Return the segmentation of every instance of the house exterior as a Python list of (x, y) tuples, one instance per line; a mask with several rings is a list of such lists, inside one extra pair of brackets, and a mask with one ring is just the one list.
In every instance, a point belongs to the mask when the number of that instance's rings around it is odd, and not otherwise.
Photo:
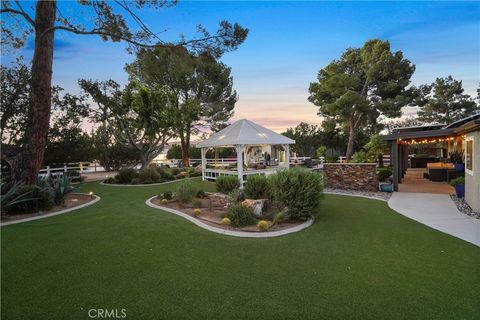
[[(409, 148), (416, 145), (429, 144), (441, 142), (445, 147), (441, 152), (443, 160), (447, 158), (449, 153), (455, 151), (462, 151), (464, 155), (465, 196), (465, 200), (475, 212), (480, 212), (480, 114), (476, 114), (460, 120), (448, 125), (439, 125), (403, 128), (398, 128), (394, 130), (392, 134), (382, 136), (382, 139), (390, 144), (390, 152), (393, 175), (393, 189), (398, 192), (398, 184), (401, 184), (407, 169), (412, 162), (409, 158)], [(441, 159), (435, 160), (427, 158), (427, 162), (442, 161)]]

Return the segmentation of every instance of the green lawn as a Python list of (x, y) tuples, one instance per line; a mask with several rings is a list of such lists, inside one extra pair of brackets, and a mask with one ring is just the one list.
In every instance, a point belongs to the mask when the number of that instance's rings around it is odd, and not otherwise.
[[(144, 200), (173, 186), (123, 187), (102, 186), (97, 183), (87, 183), (80, 188), (83, 192), (93, 191), (103, 199), (93, 206), (70, 213), (42, 220), (4, 227), (1, 231), (1, 298), (2, 319), (88, 319), (87, 311), (92, 308), (127, 309), (127, 319), (480, 319), (480, 248), (436, 231), (396, 214), (384, 202), (343, 196), (325, 196), (318, 219), (312, 227), (299, 233), (272, 239), (246, 239), (223, 236), (206, 231), (179, 217), (147, 207)], [(197, 181), (207, 191), (214, 186)]]

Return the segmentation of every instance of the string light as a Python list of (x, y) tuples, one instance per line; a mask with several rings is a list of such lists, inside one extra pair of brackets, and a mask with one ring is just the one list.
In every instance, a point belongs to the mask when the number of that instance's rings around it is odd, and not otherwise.
[(416, 144), (428, 144), (444, 142), (453, 141), (455, 140), (455, 137), (447, 137), (445, 138), (440, 138), (426, 139), (428, 138), (422, 139), (413, 139), (405, 140), (399, 139), (399, 144), (409, 144), (407, 145)]

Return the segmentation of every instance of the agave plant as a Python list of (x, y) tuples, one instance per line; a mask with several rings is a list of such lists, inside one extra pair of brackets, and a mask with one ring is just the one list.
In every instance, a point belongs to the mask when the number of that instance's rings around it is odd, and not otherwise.
[(74, 187), (72, 187), (70, 179), (67, 175), (60, 175), (62, 176), (58, 176), (50, 178), (50, 186), (52, 189), (54, 193), (54, 200), (55, 204), (60, 205), (58, 204), (63, 204), (65, 200), (65, 196), (74, 190)]
[[(16, 182), (10, 187), (6, 193), (1, 195), (0, 200), (1, 198), (1, 203), (2, 213), (6, 211), (10, 207), (16, 204), (29, 201), (36, 200), (37, 198), (31, 196), (34, 192), (34, 190), (19, 194), (16, 192), (25, 184), (22, 182)], [(2, 179), (1, 184), (1, 190), (6, 183)]]
[(455, 150), (449, 154), (451, 162), (457, 164), (463, 164), (464, 155), (463, 151), (461, 151)]

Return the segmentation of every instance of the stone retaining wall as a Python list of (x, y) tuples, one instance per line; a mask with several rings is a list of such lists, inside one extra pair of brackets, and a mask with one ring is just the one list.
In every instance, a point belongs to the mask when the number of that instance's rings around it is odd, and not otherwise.
[(367, 191), (375, 192), (378, 191), (378, 180), (376, 170), (376, 164), (372, 163), (330, 163), (324, 164), (325, 180), (325, 187), (333, 189)]

